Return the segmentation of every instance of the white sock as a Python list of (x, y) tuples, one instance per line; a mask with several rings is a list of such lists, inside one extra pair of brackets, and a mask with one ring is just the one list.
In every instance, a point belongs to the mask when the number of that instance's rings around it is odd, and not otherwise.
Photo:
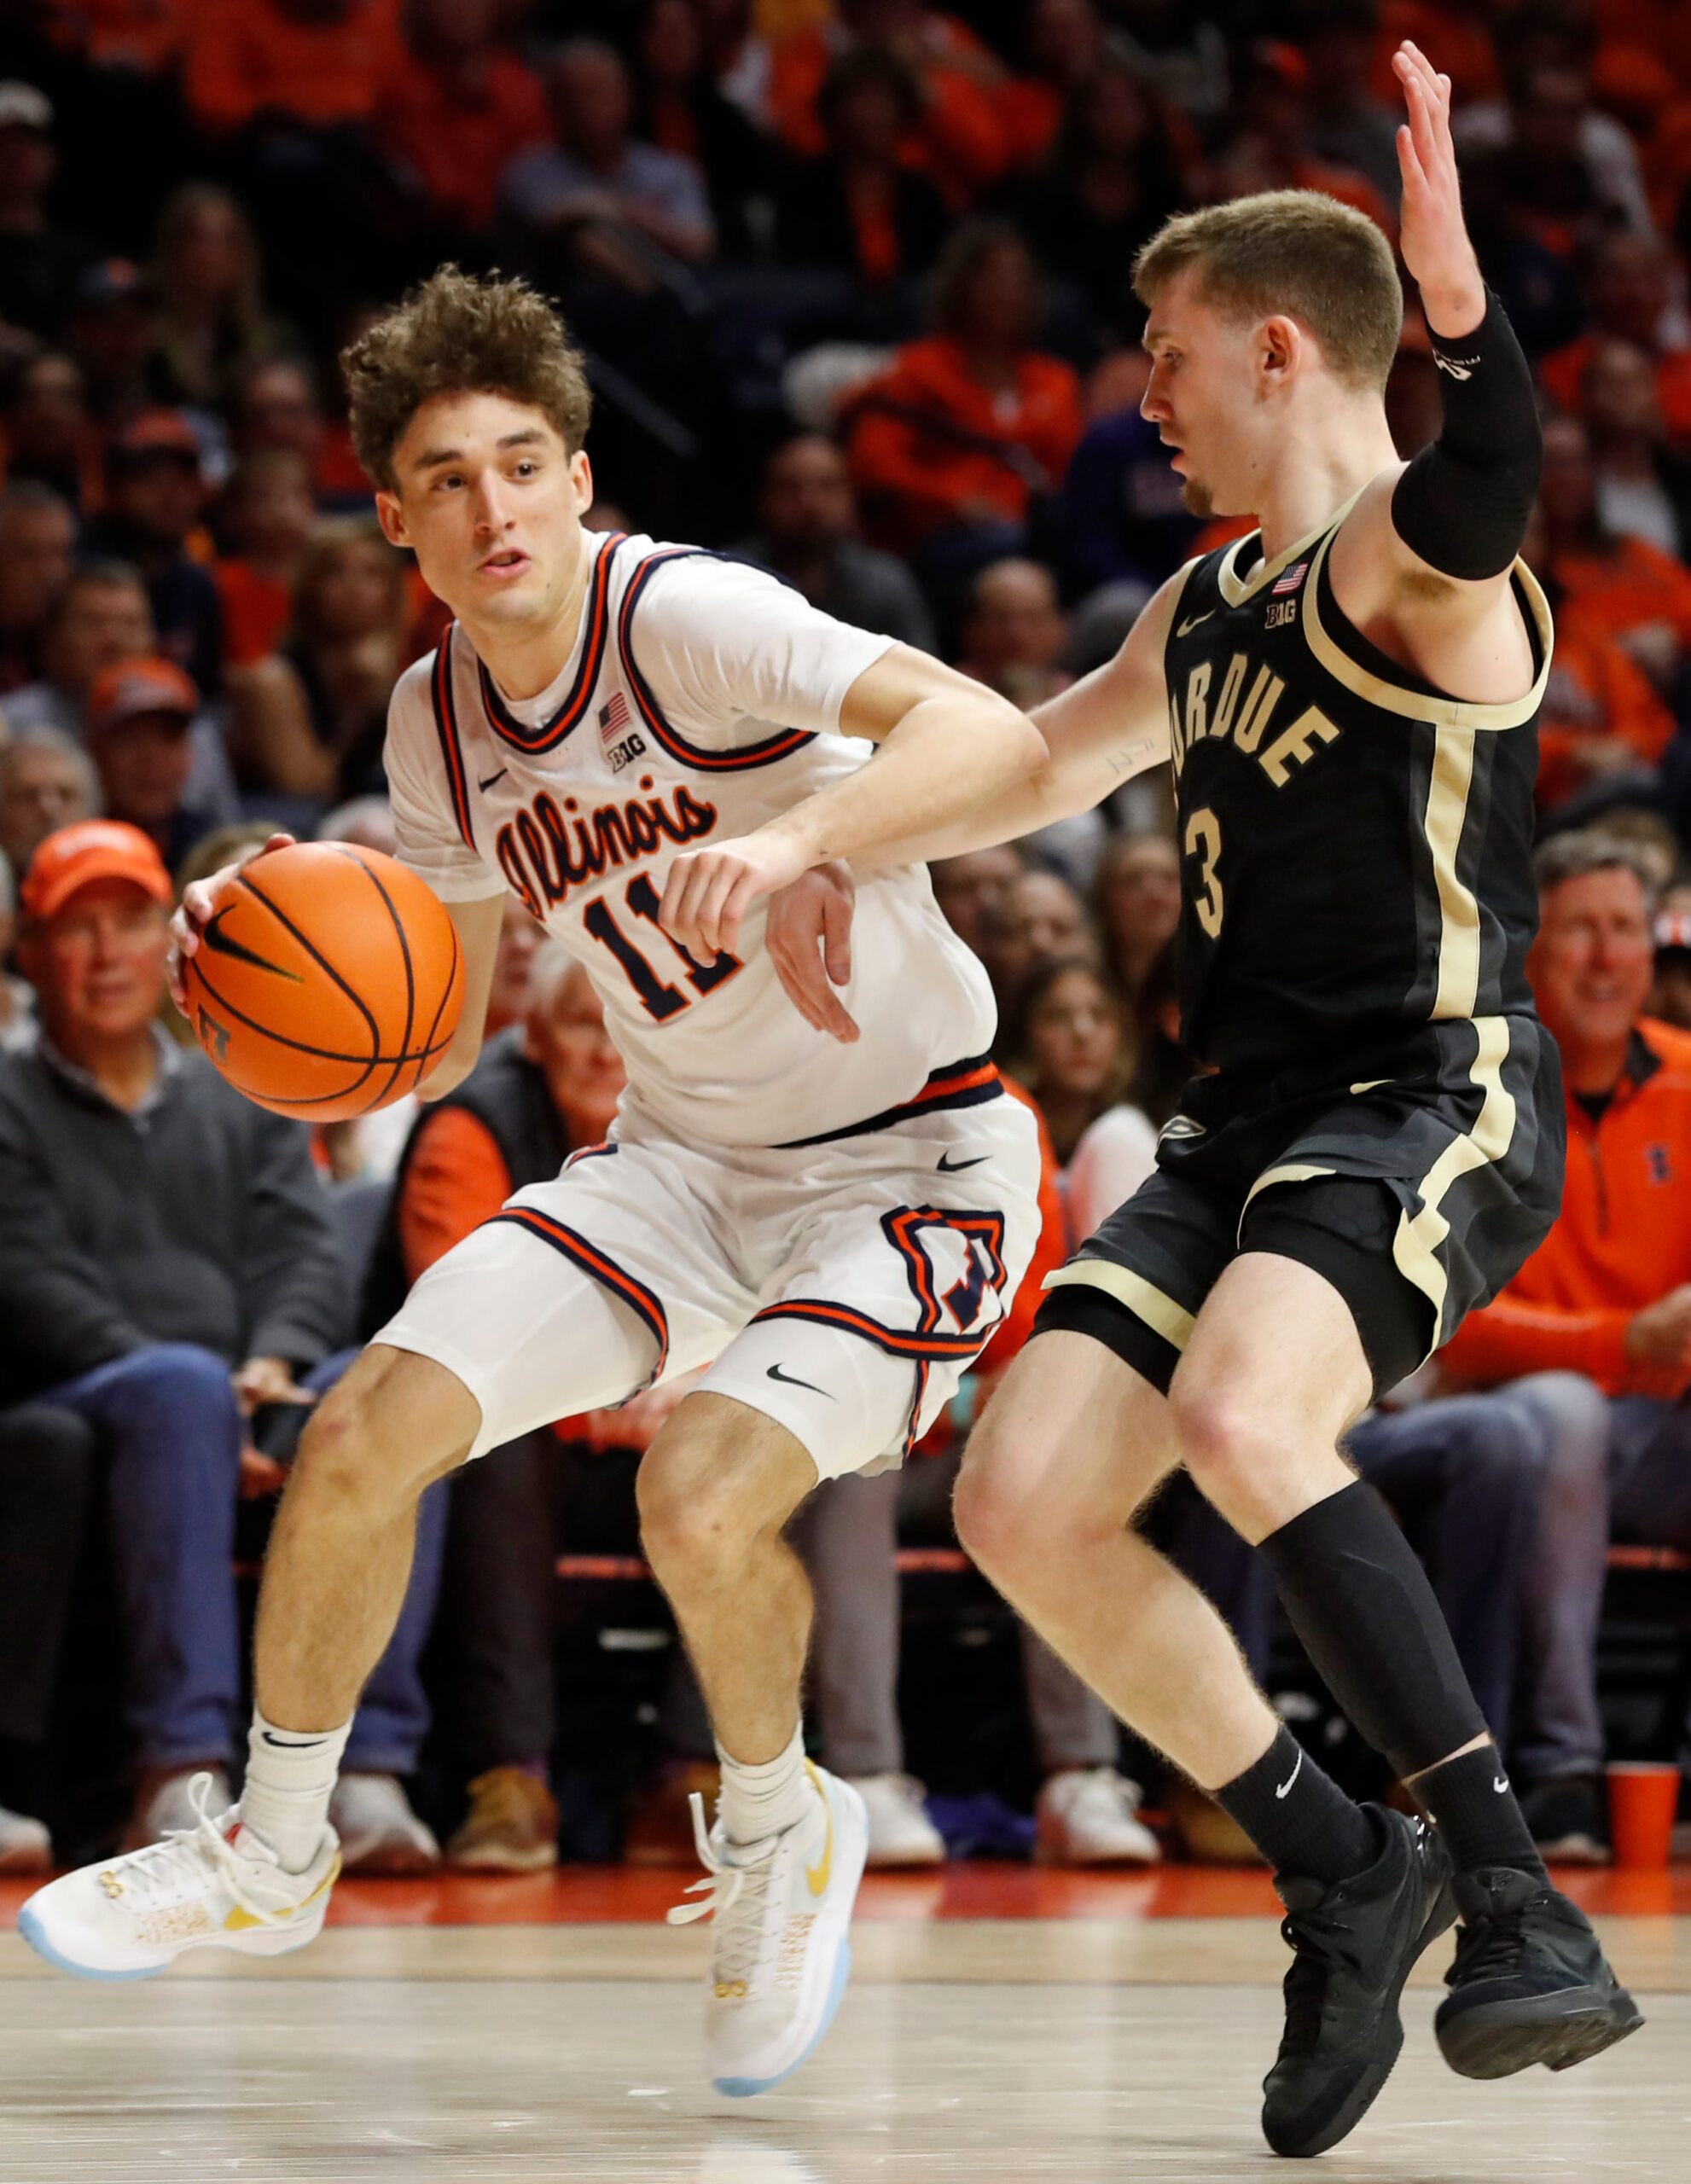
[(285, 1871), (304, 1872), (316, 1856), (327, 1821), (328, 1806), (352, 1725), (350, 1720), (337, 1728), (311, 1734), (275, 1728), (255, 1710), (249, 1737), (249, 1757), (240, 1808), (241, 1822), (276, 1854)]
[(718, 1744), (717, 1749), (723, 1780), (718, 1815), (729, 1841), (742, 1844), (756, 1842), (790, 1827), (805, 1817), (814, 1792), (805, 1768), (802, 1725), (795, 1730), (788, 1746), (772, 1762), (750, 1766), (735, 1761)]

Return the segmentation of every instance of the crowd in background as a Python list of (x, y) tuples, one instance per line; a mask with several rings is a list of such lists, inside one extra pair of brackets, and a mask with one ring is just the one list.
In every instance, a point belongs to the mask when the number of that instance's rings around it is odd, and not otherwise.
[[(308, 1133), (247, 1110), (159, 1025), (171, 892), (287, 828), (392, 850), (381, 748), (393, 679), (439, 639), (445, 613), (376, 526), (346, 428), (334, 358), (370, 317), (441, 260), (523, 273), (561, 302), (594, 381), (595, 526), (698, 540), (769, 566), (831, 614), (936, 652), (1030, 709), (1110, 655), (1154, 586), (1182, 561), (1251, 527), (1188, 516), (1141, 398), (1133, 253), (1172, 210), (1271, 187), (1322, 189), (1395, 228), (1393, 46), (1409, 34), (1451, 75), (1470, 226), (1539, 377), (1546, 464), (1526, 555), (1553, 600), (1559, 639), (1542, 722), (1540, 1002), (1571, 1065), (1569, 1205), (1550, 1243), (1408, 1394), (1357, 1428), (1352, 1452), (1415, 1534), (1547, 1846), (1602, 1856), (1597, 1635), (1609, 1538), (1691, 1549), (1691, 1443), (1677, 1406), (1690, 1367), (1691, 998), (1691, 15), (1669, 0), (980, 0), (950, 11), (897, 0), (4, 0), (0, 9), (0, 1569), (2, 1658), (0, 1866), (38, 1864), (80, 1811), (61, 1695), (92, 1581), (119, 1659), (131, 1837), (175, 1823), (192, 1770), (230, 1764), (243, 1709), (238, 1564), (255, 1552), (301, 1410), (410, 1280), (520, 1185), (605, 1132), (622, 1077), (585, 978), (510, 904), (484, 1066), (450, 1101)], [(962, 1432), (1031, 1324), (1040, 1277), (1143, 1178), (1186, 1077), (1171, 971), (1181, 874), (1168, 783), (1152, 775), (1041, 836), (935, 868), (939, 903), (992, 977), (1003, 1069), (1043, 1120), (1047, 1223), (1033, 1273), (960, 1402), (904, 1475), (837, 1484), (801, 1522), (819, 1600), (811, 1721), (834, 1768), (868, 1786), (878, 1859), (927, 1863), (978, 1838), (1072, 1862), (1150, 1862), (1165, 1844), (1141, 1814), (1147, 1760), (1052, 1655), (1021, 1644), (1034, 1821), (1005, 1837), (976, 1804), (924, 1804), (899, 1713), (899, 1532), (938, 1539)], [(555, 1560), (677, 1399), (670, 1389), (497, 1452), (427, 1502), (408, 1607), (361, 1716), (336, 1814), (355, 1866), (426, 1870), (443, 1855), (473, 1869), (544, 1865), (561, 1838)], [(1268, 1674), (1276, 1639), (1261, 1571), (1192, 1493), (1173, 1490), (1152, 1517)], [(629, 1827), (654, 1856), (710, 1751), (697, 1698), (678, 1664), (654, 1702), (660, 1774)], [(1405, 456), (1438, 430), (1438, 373), (1412, 296), (1387, 406)], [(1175, 1783), (1158, 1802), (1212, 1843), (1216, 1819)]]

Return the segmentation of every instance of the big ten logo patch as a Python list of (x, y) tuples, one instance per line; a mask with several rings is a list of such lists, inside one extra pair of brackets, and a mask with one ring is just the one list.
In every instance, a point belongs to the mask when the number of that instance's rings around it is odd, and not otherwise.
[(1665, 1186), (1673, 1182), (1675, 1172), (1670, 1147), (1665, 1143), (1656, 1142), (1645, 1147), (1645, 1157), (1648, 1180), (1653, 1186)]
[(625, 697), (619, 692), (614, 692), (599, 712), (601, 746), (613, 773), (619, 773), (633, 760), (645, 755), (648, 746), (634, 725)]

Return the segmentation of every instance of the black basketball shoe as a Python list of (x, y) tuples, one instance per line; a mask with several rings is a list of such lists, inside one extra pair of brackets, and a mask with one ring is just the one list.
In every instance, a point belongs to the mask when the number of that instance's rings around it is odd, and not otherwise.
[(1435, 2015), (1436, 2036), (1446, 2060), (1460, 2075), (1479, 2079), (1502, 2077), (1539, 2062), (1557, 2071), (1586, 2059), (1637, 2030), (1644, 2020), (1629, 1993), (1618, 1984), (1587, 1919), (1561, 1892), (1534, 1873), (1504, 1867), (1457, 1875), (1453, 1886), (1462, 1919), (1454, 1963), (1445, 1979), (1450, 1989)]
[(1374, 2100), (1397, 2059), (1403, 2037), (1398, 2007), (1402, 1989), (1415, 1959), (1456, 1920), (1449, 1858), (1434, 1829), (1390, 1810), (1367, 1806), (1382, 1848), (1374, 1863), (1361, 1873), (1330, 1886), (1310, 1879), (1276, 1876), (1276, 1885), (1287, 1910), (1281, 1931), (1295, 1957), (1285, 1977), (1286, 2027), (1276, 2063), (1264, 2080), (1263, 2133), (1276, 2154), (1301, 2158), (1322, 2153), (1345, 2137)]

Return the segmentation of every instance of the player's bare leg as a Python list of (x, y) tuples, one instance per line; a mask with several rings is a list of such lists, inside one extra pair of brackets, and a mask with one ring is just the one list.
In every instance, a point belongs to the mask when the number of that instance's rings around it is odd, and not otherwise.
[(723, 1772), (717, 1823), (706, 1833), (700, 1800), (694, 1799), (695, 1834), (707, 1879), (697, 1889), (705, 1900), (671, 1914), (672, 1920), (715, 1915), (706, 2032), (709, 2074), (719, 2091), (739, 2096), (769, 2090), (802, 2063), (828, 2027), (850, 1972), (849, 1921), (867, 1850), (867, 1818), (857, 1792), (805, 1760), (800, 1723), (800, 1686), (813, 1607), (808, 1578), (782, 1533), (817, 1476), (811, 1456), (785, 1427), (731, 1397), (705, 1391), (686, 1397), (652, 1443), (637, 1478), (642, 1536), (654, 1572), (670, 1599), (706, 1699)]

